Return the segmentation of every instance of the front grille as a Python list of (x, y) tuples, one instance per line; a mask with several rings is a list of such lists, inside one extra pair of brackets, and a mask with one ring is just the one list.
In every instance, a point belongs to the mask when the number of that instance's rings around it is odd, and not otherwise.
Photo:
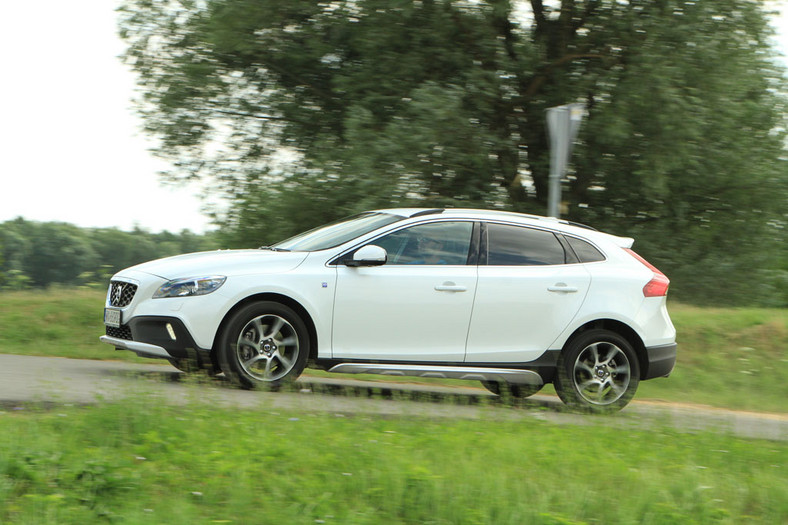
[(137, 285), (120, 281), (112, 281), (110, 284), (109, 298), (111, 307), (124, 307), (130, 304), (137, 290)]
[(130, 328), (126, 325), (122, 325), (116, 328), (117, 327), (106, 326), (106, 335), (112, 337), (120, 339), (128, 340), (132, 340), (132, 336)]

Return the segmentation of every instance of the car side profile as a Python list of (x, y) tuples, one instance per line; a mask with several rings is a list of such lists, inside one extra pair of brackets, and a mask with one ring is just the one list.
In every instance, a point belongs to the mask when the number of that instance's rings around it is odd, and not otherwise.
[(676, 333), (665, 307), (669, 279), (631, 249), (634, 241), (557, 219), (499, 211), (452, 209), (389, 209), (366, 212), (312, 230), (274, 245), (252, 250), (224, 250), (183, 255), (147, 262), (121, 271), (111, 278), (104, 313), (106, 331), (100, 341), (148, 357), (167, 359), (179, 369), (203, 368), (226, 376), (241, 387), (274, 386), (296, 379), (307, 366), (335, 372), (436, 377), (477, 380), (494, 393), (508, 392), (519, 397), (531, 395), (552, 381), (560, 398), (569, 405), (597, 410), (621, 409), (632, 399), (640, 381), (669, 375), (676, 361)]

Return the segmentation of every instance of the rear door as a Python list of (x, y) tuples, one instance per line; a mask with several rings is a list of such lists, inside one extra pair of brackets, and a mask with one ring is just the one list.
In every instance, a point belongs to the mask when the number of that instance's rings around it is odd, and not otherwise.
[(568, 257), (562, 244), (552, 232), (512, 224), (486, 223), (482, 231), (482, 253), (487, 246), (486, 256), (480, 262), (475, 300), (466, 349), (466, 362), (522, 363), (534, 360), (546, 351), (579, 311), (590, 286), (590, 275), (582, 264), (567, 264)]

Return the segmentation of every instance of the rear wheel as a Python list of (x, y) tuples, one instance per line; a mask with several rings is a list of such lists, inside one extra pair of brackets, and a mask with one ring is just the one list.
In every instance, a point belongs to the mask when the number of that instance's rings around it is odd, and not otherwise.
[(480, 383), (488, 390), (497, 395), (505, 395), (507, 390), (514, 398), (527, 398), (537, 393), (542, 389), (543, 385), (522, 385), (518, 384), (502, 383), (495, 381), (483, 381)]
[(580, 334), (568, 344), (558, 361), (558, 369), (554, 383), (557, 393), (563, 402), (571, 406), (585, 408), (595, 411), (608, 411), (619, 410), (628, 404), (637, 390), (640, 373), (637, 357), (630, 343), (618, 334), (604, 329), (594, 329)]
[(291, 308), (276, 302), (262, 301), (249, 304), (233, 314), (224, 330), (218, 350), (221, 369), (230, 380), (243, 387), (250, 388), (261, 385), (276, 387), (297, 378), (304, 369), (309, 352), (309, 339), (307, 329), (303, 321)]

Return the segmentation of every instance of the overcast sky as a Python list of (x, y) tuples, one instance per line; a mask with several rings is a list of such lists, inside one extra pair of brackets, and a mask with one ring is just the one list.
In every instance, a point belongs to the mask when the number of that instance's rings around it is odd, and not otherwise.
[(166, 166), (148, 153), (149, 144), (140, 131), (141, 123), (130, 108), (135, 83), (133, 75), (117, 58), (124, 48), (116, 32), (116, 0), (39, 0), (34, 2), (4, 1), (0, 10), (0, 66), (2, 73), (0, 95), (0, 221), (18, 217), (40, 221), (64, 221), (87, 227), (113, 225), (127, 230), (137, 225), (153, 231), (189, 229), (202, 232), (208, 227), (208, 221), (200, 212), (200, 203), (193, 188), (169, 188), (162, 185), (156, 173)]
[[(135, 225), (154, 231), (190, 229), (199, 233), (210, 227), (208, 221), (200, 212), (201, 204), (195, 188), (167, 187), (160, 182), (156, 172), (166, 167), (148, 153), (149, 144), (140, 131), (141, 123), (130, 108), (135, 83), (132, 74), (117, 58), (124, 48), (116, 33), (116, 0), (39, 0), (32, 2), (6, 0), (0, 8), (0, 161), (0, 222), (20, 216), (35, 221), (63, 221), (86, 227), (118, 227), (131, 230)], [(778, 26), (778, 44), (783, 55), (788, 55), (788, 2), (776, 2), (783, 10)]]

